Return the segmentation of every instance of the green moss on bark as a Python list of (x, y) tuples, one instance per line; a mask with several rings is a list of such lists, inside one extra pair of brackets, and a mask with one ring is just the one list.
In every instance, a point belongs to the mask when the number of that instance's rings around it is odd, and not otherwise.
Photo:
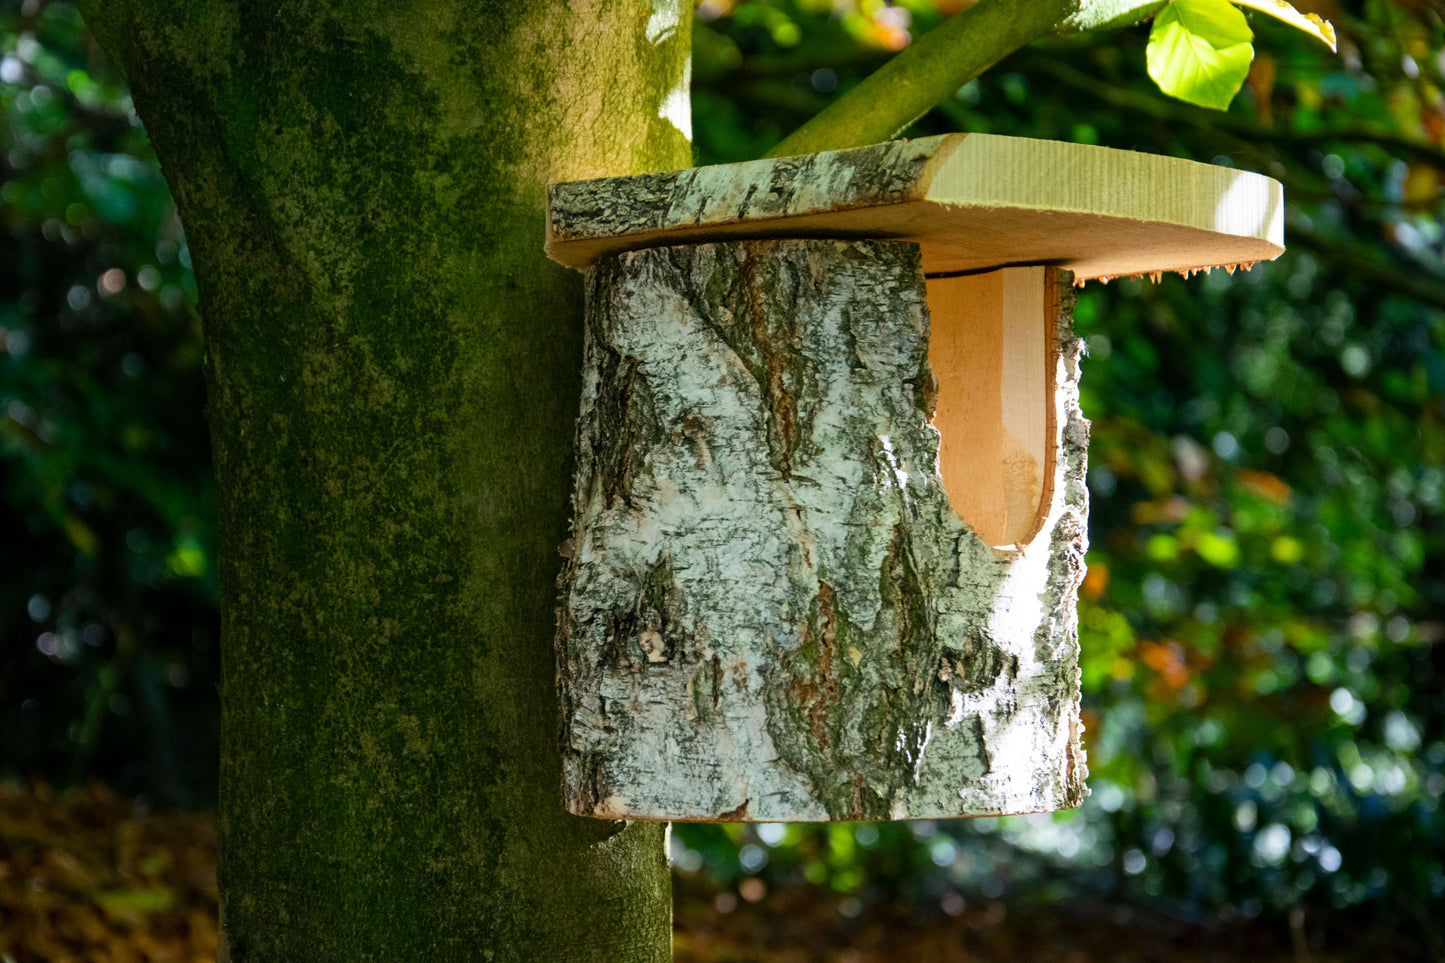
[(658, 110), (684, 76), (690, 4), (672, 3), (673, 32), (648, 41), (649, 4), (290, 3), (263, 7), (224, 0), (178, 4), (138, 0), (125, 5), (85, 4), (103, 42), (120, 56), (182, 212), (200, 287), (208, 351), (209, 407), (221, 499), (223, 607), (222, 897), (230, 960), (667, 959), (670, 940), (668, 877), (660, 827), (586, 822), (560, 808), (551, 640), (557, 544), (563, 539), (580, 355), (580, 282), (542, 257), (543, 187), (548, 181), (687, 165), (687, 140)]

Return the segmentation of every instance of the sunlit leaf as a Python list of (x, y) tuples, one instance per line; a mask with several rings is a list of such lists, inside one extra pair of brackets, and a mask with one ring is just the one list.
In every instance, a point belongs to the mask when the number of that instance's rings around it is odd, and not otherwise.
[(73, 546), (84, 555), (88, 557), (95, 557), (99, 548), (99, 540), (94, 530), (83, 521), (76, 516), (67, 514), (64, 521), (64, 526), (66, 534)]
[(1276, 18), (1295, 27), (1300, 30), (1317, 38), (1333, 51), (1337, 50), (1335, 30), (1331, 23), (1312, 13), (1302, 13), (1284, 0), (1233, 0), (1236, 4), (1256, 10)]
[(1149, 558), (1156, 561), (1171, 561), (1179, 556), (1179, 544), (1177, 539), (1172, 536), (1160, 533), (1152, 536), (1146, 544), (1145, 551)]
[(1253, 53), (1251, 31), (1243, 14), (1226, 0), (1175, 0), (1155, 17), (1147, 49), (1148, 73), (1165, 93), (1184, 101), (1213, 109), (1226, 109), (1246, 78)]
[(1230, 534), (1223, 532), (1204, 532), (1199, 534), (1195, 548), (1200, 557), (1215, 568), (1230, 569), (1239, 564), (1240, 556), (1237, 540)]
[(170, 572), (178, 577), (199, 577), (205, 574), (207, 561), (203, 548), (194, 539), (186, 538), (179, 541), (167, 559), (167, 564)]
[(146, 888), (140, 889), (117, 890), (98, 893), (95, 897), (96, 901), (106, 913), (117, 916), (142, 914), (169, 910), (176, 904), (175, 894), (167, 888)]
[(1277, 562), (1287, 565), (1299, 562), (1305, 556), (1305, 547), (1302, 542), (1291, 536), (1279, 536), (1271, 542), (1270, 551), (1271, 557)]

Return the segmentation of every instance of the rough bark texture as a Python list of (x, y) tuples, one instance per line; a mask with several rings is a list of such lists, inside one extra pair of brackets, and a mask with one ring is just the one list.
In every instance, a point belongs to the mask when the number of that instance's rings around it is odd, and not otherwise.
[(121, 61), (180, 208), (200, 284), (222, 536), (221, 890), (225, 955), (232, 961), (663, 960), (670, 958), (670, 896), (662, 827), (580, 821), (559, 806), (553, 650), (557, 543), (564, 537), (582, 342), (580, 277), (544, 260), (544, 189), (552, 181), (687, 166), (689, 0), (505, 0), (501, 2), (317, 0), (98, 0), (82, 5), (104, 48)]
[(950, 134), (847, 150), (553, 185), (549, 192), (548, 255), (580, 270), (607, 253), (668, 244), (766, 238), (814, 237), (905, 240), (919, 243), (928, 274), (983, 270), (1009, 264), (1052, 264), (1073, 271), (1075, 280), (1242, 266), (1283, 253), (1283, 185), (1263, 175), (1176, 158), (1082, 144), (987, 134)]
[(929, 167), (948, 135), (915, 140), (891, 141), (859, 149), (663, 172), (647, 177), (619, 181), (558, 183), (549, 188), (549, 246), (585, 240), (691, 228), (702, 236), (734, 222), (758, 222), (828, 211), (880, 208), (922, 198), (927, 192)]
[(558, 639), (568, 805), (579, 814), (642, 819), (800, 820), (940, 817), (1048, 810), (1079, 804), (1085, 770), (1079, 745), (1076, 592), (1084, 571), (1087, 425), (1077, 406), (1079, 342), (1072, 336), (1067, 274), (1057, 324), (1057, 458), (1054, 493), (1043, 530), (1021, 551), (1000, 552), (980, 542), (952, 510), (938, 476), (925, 290), (916, 244), (791, 239), (680, 245), (611, 255), (589, 269), (586, 362), (572, 539), (567, 543)]

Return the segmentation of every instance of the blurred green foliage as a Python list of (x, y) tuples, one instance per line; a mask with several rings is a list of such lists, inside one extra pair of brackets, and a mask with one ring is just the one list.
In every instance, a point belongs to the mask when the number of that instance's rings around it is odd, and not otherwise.
[[(675, 827), (676, 866), (730, 885), (754, 875), (775, 884), (800, 880), (851, 896), (845, 908), (896, 899), (942, 912), (1007, 893), (1049, 898), (1089, 893), (1160, 902), (1192, 915), (1363, 908), (1404, 946), (1445, 953), (1438, 908), (1445, 899), (1445, 404), (1445, 242), (1439, 221), (1445, 172), (1445, 30), (1435, 4), (1402, 0), (1298, 3), (1331, 19), (1340, 32), (1339, 56), (1291, 28), (1251, 14), (1259, 52), (1243, 92), (1223, 115), (1165, 99), (1145, 76), (1146, 28), (1041, 43), (1006, 60), (918, 122), (911, 132), (984, 131), (1140, 149), (1258, 170), (1286, 183), (1288, 254), (1248, 272), (1086, 286), (1075, 319), (1088, 344), (1083, 403), (1093, 422), (1091, 552), (1080, 612), (1091, 799), (1076, 813), (947, 823)], [(87, 770), (174, 800), (205, 799), (214, 781), (214, 539), (194, 294), (178, 223), (126, 96), (65, 3), (0, 0), (0, 158), (4, 273), (0, 275), (0, 479), (9, 508), (0, 540), (0, 768), (55, 776)], [(960, 3), (920, 0), (702, 0), (695, 33), (694, 110), (699, 164), (755, 158)]]
[(121, 80), (105, 64), (71, 4), (0, 1), (0, 422), (0, 487), (7, 507), (0, 528), (0, 767), (59, 780), (94, 772), (134, 791), (146, 790), (174, 803), (213, 798), (216, 749), (214, 503), (206, 428), (194, 280), (170, 194)]

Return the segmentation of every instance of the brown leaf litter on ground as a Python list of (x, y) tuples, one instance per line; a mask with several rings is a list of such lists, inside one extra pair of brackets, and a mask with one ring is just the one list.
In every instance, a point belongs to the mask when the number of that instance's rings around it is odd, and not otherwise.
[[(1257, 921), (1207, 925), (1184, 922), (1150, 909), (1097, 902), (1020, 906), (997, 900), (955, 901), (947, 913), (924, 915), (909, 907), (863, 907), (855, 900), (807, 884), (769, 892), (761, 879), (749, 878), (735, 891), (718, 891), (697, 879), (678, 876), (675, 883), (674, 960), (683, 963), (1059, 963), (1325, 963), (1359, 959), (1387, 963), (1422, 957), (1390, 951), (1378, 938), (1344, 940), (1347, 950), (1326, 952), (1320, 927), (1298, 915), (1290, 925)], [(154, 812), (97, 784), (59, 794), (43, 786), (0, 782), (0, 963), (214, 963), (217, 943), (216, 828), (214, 813)]]
[(216, 831), (213, 813), (149, 813), (144, 805), (120, 797), (98, 784), (60, 795), (41, 784), (26, 786), (0, 782), (0, 961), (26, 963), (73, 960), (88, 963), (206, 963), (214, 962), (217, 944)]

